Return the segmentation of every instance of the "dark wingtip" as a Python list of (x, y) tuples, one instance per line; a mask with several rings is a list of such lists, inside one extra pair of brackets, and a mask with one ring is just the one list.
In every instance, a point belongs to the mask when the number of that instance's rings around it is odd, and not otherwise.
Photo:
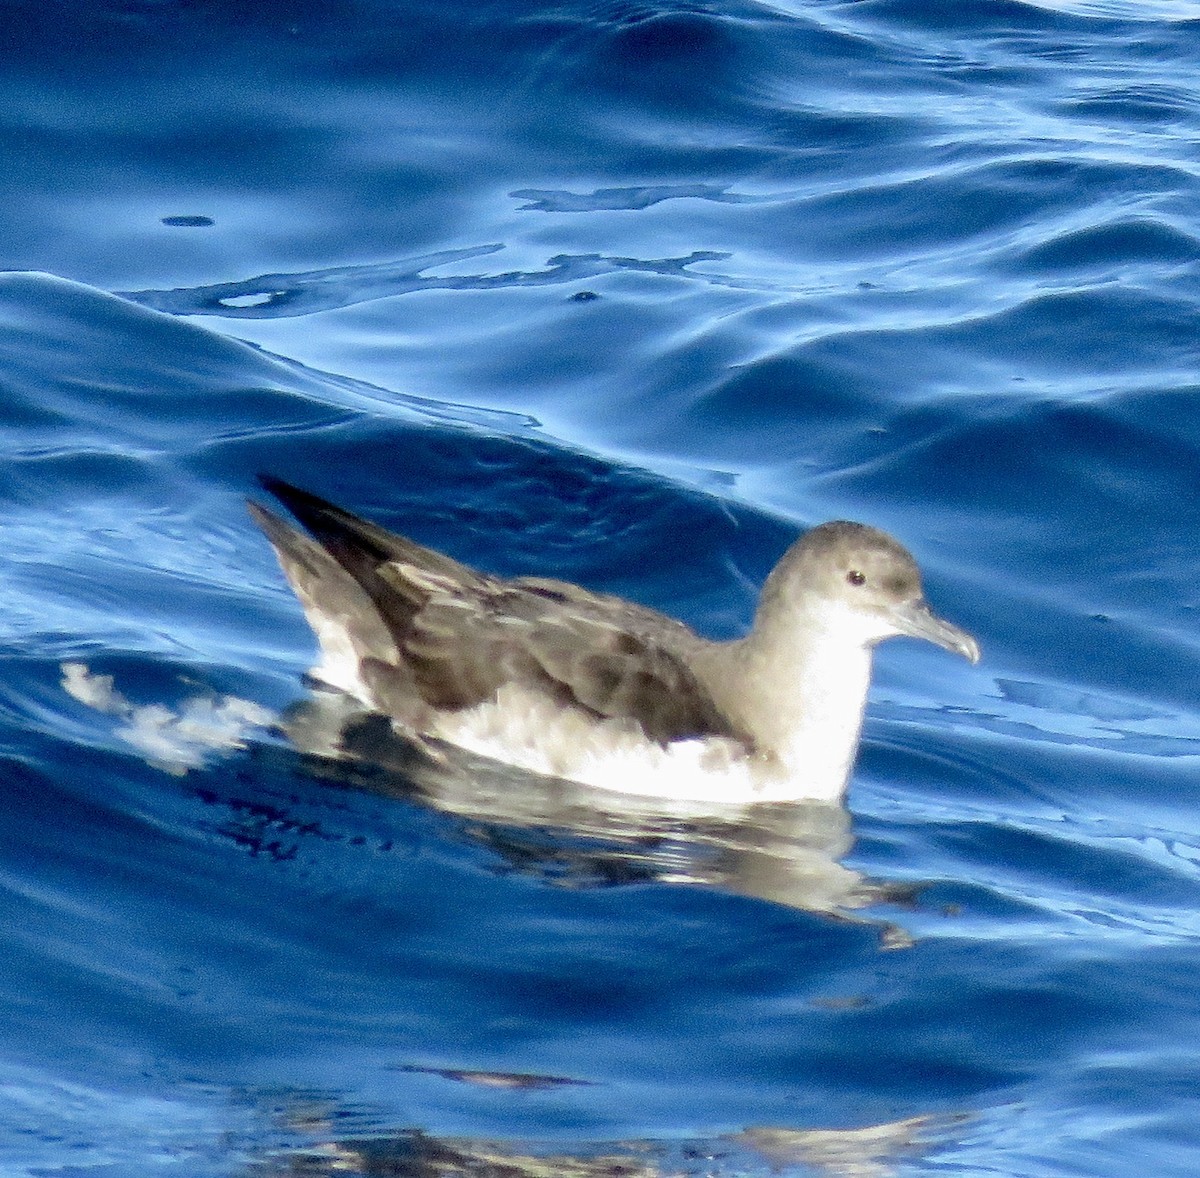
[(334, 505), (321, 497), (269, 474), (260, 472), (257, 476), (257, 480), (264, 489), (278, 500), (294, 516), (311, 529), (317, 517), (333, 513), (342, 514)]
[(286, 495), (300, 493), (299, 489), (268, 473), (258, 471), (256, 478), (259, 484), (267, 491), (284, 501)]

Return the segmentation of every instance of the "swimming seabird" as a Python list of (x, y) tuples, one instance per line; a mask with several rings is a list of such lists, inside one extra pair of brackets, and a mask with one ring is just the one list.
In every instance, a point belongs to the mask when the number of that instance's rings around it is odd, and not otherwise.
[(860, 523), (837, 521), (816, 526), (793, 543), (766, 579), (750, 633), (731, 641), (708, 641), (678, 620), (624, 599), (544, 577), (503, 578), (482, 573), (273, 477), (260, 481), (307, 530), (303, 532), (251, 500), (248, 507), (272, 546), (320, 644), (320, 660), (311, 675), (390, 718), (395, 730), (432, 754), (455, 745), (537, 772), (627, 793), (715, 802), (838, 800), (846, 788), (855, 758), (876, 643), (895, 634), (922, 638), (977, 662), (980, 648), (968, 633), (933, 614), (923, 598), (920, 570), (911, 554), (888, 534)]

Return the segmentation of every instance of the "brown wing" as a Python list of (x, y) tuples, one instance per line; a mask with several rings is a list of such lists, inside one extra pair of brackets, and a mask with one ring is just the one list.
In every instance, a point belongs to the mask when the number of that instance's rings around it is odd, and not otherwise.
[[(681, 658), (664, 639), (691, 635), (683, 626), (651, 611), (565, 583), (541, 579), (510, 581), (481, 576), (469, 585), (400, 563), (390, 563), (377, 571), (404, 604), (398, 615), (386, 609), (383, 616), (402, 622), (391, 631), (423, 697), (433, 707), (464, 708), (488, 701), (504, 683), (514, 682), (544, 693), (563, 706), (575, 706), (597, 716), (635, 720), (650, 739), (663, 743), (696, 736), (742, 737)], [(424, 603), (413, 611), (413, 596), (425, 595)]]
[[(748, 741), (719, 710), (681, 655), (700, 640), (685, 626), (653, 610), (565, 582), (542, 578), (507, 580), (488, 576), (276, 479), (263, 477), (263, 485), (283, 502), (313, 536), (309, 540), (259, 508), (254, 509), (310, 616), (353, 614), (346, 628), (381, 707), (417, 726), (422, 708), (462, 709), (489, 701), (503, 684), (516, 683), (599, 717), (625, 718), (640, 724), (649, 738), (661, 742), (713, 734)], [(351, 602), (355, 585), (364, 596)]]

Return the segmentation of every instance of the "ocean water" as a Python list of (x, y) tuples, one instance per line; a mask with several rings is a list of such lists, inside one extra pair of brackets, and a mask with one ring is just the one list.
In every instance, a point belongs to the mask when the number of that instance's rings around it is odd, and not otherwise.
[[(1192, 1176), (1200, 1172), (1200, 576), (1200, 5), (1182, 0), (473, 0), (317, 0), (253, 5), (217, 0), (12, 0), (0, 7), (0, 587), (0, 1010), (0, 1173), (25, 1178), (248, 1178), (265, 1175), (802, 1175), (822, 1178)], [(491, 570), (568, 577), (664, 608), (713, 636), (740, 632), (769, 565), (803, 526), (840, 516), (890, 529), (919, 555), (934, 608), (979, 636), (979, 667), (903, 640), (880, 649), (861, 755), (846, 805), (709, 815), (617, 804), (481, 765), (464, 778), (424, 778), (361, 717), (332, 756), (346, 717), (304, 685), (315, 644), (244, 504), (260, 470), (277, 474)]]

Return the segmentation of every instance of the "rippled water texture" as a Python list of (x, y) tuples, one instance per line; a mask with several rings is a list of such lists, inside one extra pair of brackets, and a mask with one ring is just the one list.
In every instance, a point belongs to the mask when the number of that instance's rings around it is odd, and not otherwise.
[[(3, 666), (0, 688), (0, 1173), (29, 1178), (378, 1174), (449, 1175), (1189, 1176), (1199, 1173), (1200, 908), (1197, 506), (1200, 482), (1199, 6), (1179, 0), (778, 0), (774, 3), (311, 0), (285, 5), (199, 0), (14, 1), (0, 7), (0, 518)], [(664, 608), (713, 636), (743, 630), (765, 571), (800, 528), (827, 518), (861, 519), (894, 532), (919, 556), (935, 608), (980, 637), (980, 667), (903, 640), (883, 647), (848, 806), (667, 813), (476, 763), (423, 772), (379, 724), (305, 689), (314, 641), (243, 501), (265, 469), (495, 572), (564, 576)]]

